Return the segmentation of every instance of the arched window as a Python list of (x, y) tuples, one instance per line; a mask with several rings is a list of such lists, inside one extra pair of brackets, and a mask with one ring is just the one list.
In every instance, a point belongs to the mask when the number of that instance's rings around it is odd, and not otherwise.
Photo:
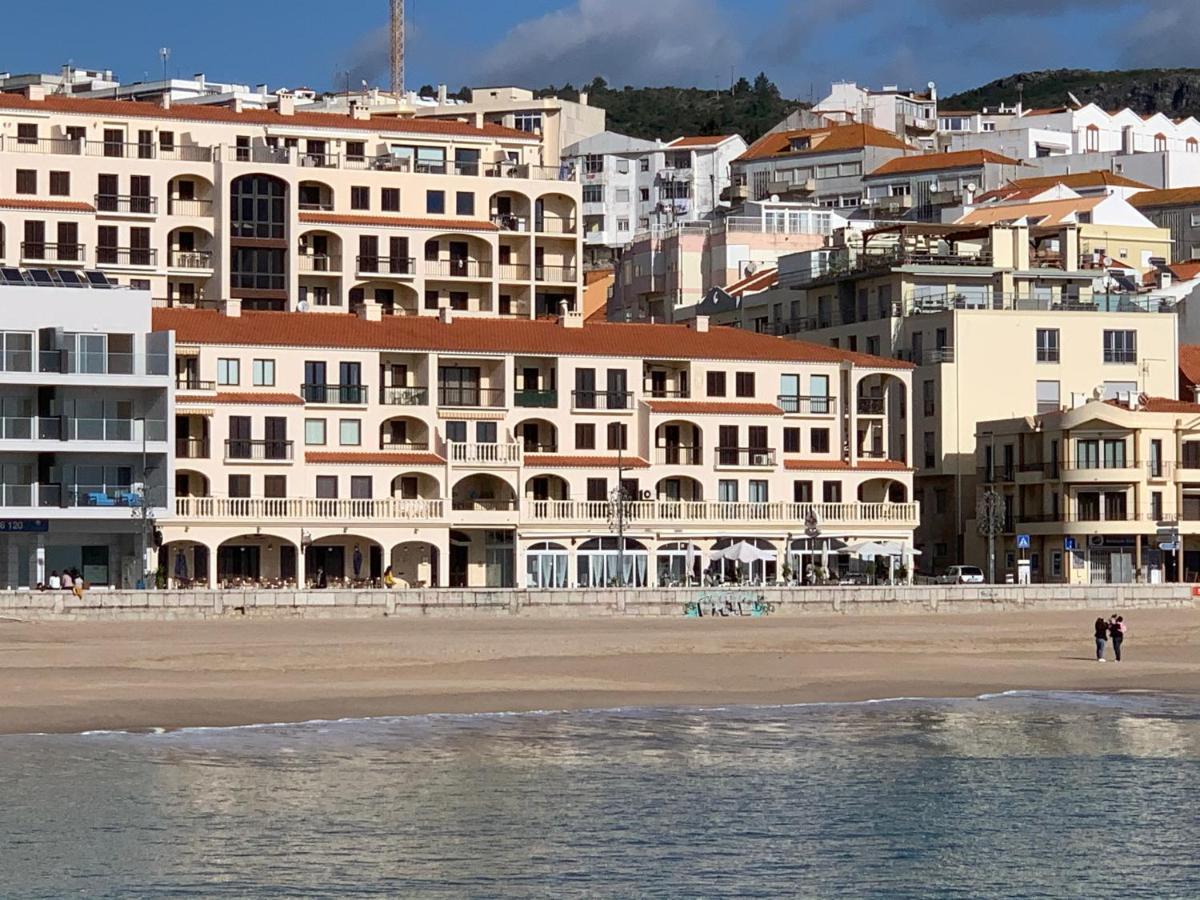
[(569, 586), (568, 567), (569, 562), (567, 548), (561, 544), (552, 542), (540, 542), (531, 545), (526, 555), (527, 587), (532, 588), (565, 588)]
[(231, 186), (231, 233), (233, 237), (284, 239), (287, 218), (286, 203), (286, 185), (278, 179), (264, 175), (247, 175), (234, 180)]
[(1098, 151), (1100, 148), (1100, 131), (1097, 125), (1092, 124), (1087, 126), (1085, 133), (1086, 144), (1085, 149), (1088, 151)]
[(1194, 137), (1189, 137), (1186, 142), (1186, 151), (1192, 153), (1200, 152), (1200, 142)]
[(589, 540), (580, 545), (577, 560), (577, 582), (580, 587), (614, 587), (622, 584), (634, 587), (643, 587), (647, 585), (648, 554), (645, 546), (635, 539), (625, 538), (623, 578), (621, 574), (621, 555), (618, 537), (602, 537)]
[(701, 566), (703, 556), (699, 547), (691, 542), (675, 542), (661, 545), (656, 552), (657, 585), (662, 586), (688, 586), (701, 583)]
[(1154, 142), (1154, 147), (1155, 151), (1163, 151), (1167, 150), (1167, 139), (1165, 135), (1161, 133), (1155, 135)]

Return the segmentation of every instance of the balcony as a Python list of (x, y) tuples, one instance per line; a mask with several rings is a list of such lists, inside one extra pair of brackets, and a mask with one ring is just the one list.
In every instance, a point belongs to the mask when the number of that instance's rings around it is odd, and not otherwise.
[[(143, 495), (130, 484), (77, 483), (69, 484), (43, 482), (34, 484), (0, 484), (0, 507), (37, 509), (41, 510), (62, 509), (78, 510), (96, 508), (109, 508), (125, 510), (141, 508)], [(161, 487), (151, 486), (151, 496), (161, 495)]]
[(776, 465), (776, 451), (772, 448), (719, 447), (715, 451), (715, 465), (720, 468), (756, 468), (760, 469), (771, 468)]
[(158, 198), (154, 196), (102, 194), (97, 194), (93, 197), (98, 215), (113, 214), (147, 216), (157, 215), (158, 205)]
[[(70, 348), (40, 350), (37, 355), (38, 372), (71, 375), (168, 375), (170, 358), (167, 354), (145, 354), (112, 352), (78, 353)], [(6, 371), (22, 371), (10, 365), (5, 365)], [(22, 362), (18, 357), (8, 362)]]
[(512, 282), (524, 282), (530, 280), (530, 266), (526, 264), (503, 263), (498, 265), (497, 270), (498, 277), (501, 281)]
[(669, 388), (664, 385), (659, 384), (657, 385), (649, 379), (643, 381), (643, 393), (646, 399), (690, 399), (691, 395), (690, 389), (686, 388)]
[[(627, 522), (640, 526), (677, 526), (682, 524), (733, 525), (760, 523), (765, 526), (779, 528), (781, 523), (806, 521), (812, 515), (824, 529), (833, 526), (861, 526), (865, 529), (885, 527), (904, 529), (915, 527), (919, 517), (919, 503), (828, 503), (812, 504), (781, 502), (756, 503), (748, 502), (669, 501), (634, 501), (626, 505)], [(522, 522), (571, 525), (608, 523), (611, 516), (611, 507), (608, 501), (538, 501), (524, 501)]]
[(856, 405), (858, 415), (875, 416), (881, 416), (885, 415), (885, 400), (882, 398), (864, 397), (858, 397)]
[(831, 415), (836, 413), (837, 404), (835, 398), (824, 396), (778, 395), (777, 400), (778, 404), (785, 414), (814, 415)]
[(577, 390), (572, 392), (572, 409), (576, 411), (631, 411), (633, 407), (633, 394), (629, 391), (613, 391)]
[(429, 392), (427, 387), (419, 386), (385, 386), (380, 389), (380, 404), (387, 406), (427, 406), (429, 401)]
[(413, 277), (416, 273), (415, 257), (365, 256), (360, 254), (356, 259), (357, 272), (361, 275), (383, 274), (388, 275), (395, 275)]
[(554, 390), (522, 390), (514, 393), (514, 406), (522, 408), (558, 408), (558, 392)]
[(148, 160), (155, 159), (175, 161), (213, 162), (213, 147), (202, 145), (173, 145), (163, 146), (152, 143), (127, 143), (119, 141), (101, 141), (87, 140), (85, 144), (85, 155), (94, 157), (125, 158)]
[(523, 460), (523, 444), (518, 442), (498, 443), (471, 443), (447, 442), (447, 459), (453, 465), (498, 466), (520, 466)]
[(176, 390), (183, 392), (216, 392), (216, 385), (215, 381), (209, 380), (204, 380), (186, 375), (181, 375), (176, 377)]
[(72, 264), (84, 264), (86, 260), (86, 254), (85, 245), (77, 243), (63, 243), (21, 242), (20, 257), (23, 262), (37, 263)]
[(337, 522), (346, 520), (423, 522), (442, 520), (445, 514), (445, 501), (440, 499), (416, 499), (390, 498), (368, 499), (178, 497), (176, 501), (176, 517), (185, 520), (244, 520), (250, 523), (262, 521), (298, 521), (326, 520)]
[(442, 277), (488, 279), (492, 278), (492, 267), (490, 262), (466, 259), (450, 259), (446, 260), (426, 260), (423, 265), (425, 277)]
[(168, 268), (172, 269), (192, 271), (212, 271), (213, 265), (213, 255), (211, 251), (181, 250), (172, 250), (169, 254)]
[(656, 447), (655, 461), (657, 465), (686, 466), (698, 466), (703, 464), (702, 448), (698, 446), (670, 445)]
[(303, 274), (340, 274), (342, 269), (342, 259), (339, 255), (319, 254), (298, 254), (298, 271)]
[(5, 137), (3, 141), (3, 148), (6, 152), (48, 155), (82, 155), (85, 141), (61, 138), (35, 138)]
[(212, 201), (192, 198), (168, 198), (168, 215), (184, 217), (211, 218), (213, 206)]
[[(0, 418), (0, 439), (32, 441), (82, 441), (111, 443), (118, 442), (141, 442), (142, 433), (138, 426), (139, 419), (108, 419), (62, 416), (12, 416)], [(145, 420), (145, 440), (159, 442), (166, 440), (167, 429), (165, 420)]]
[(542, 216), (535, 221), (535, 229), (539, 234), (550, 235), (575, 235), (578, 229), (577, 220), (552, 216)]
[(494, 214), (490, 216), (490, 221), (502, 231), (509, 232), (529, 232), (529, 223), (527, 218), (510, 214)]
[(536, 265), (535, 270), (535, 279), (540, 283), (574, 283), (577, 278), (577, 269), (573, 266), (549, 265)]
[(368, 388), (364, 385), (340, 385), (310, 384), (306, 383), (301, 386), (301, 393), (305, 403), (317, 405), (363, 405), (367, 404)]
[(210, 459), (210, 443), (207, 439), (187, 438), (178, 438), (175, 443), (175, 454), (177, 459)]
[(231, 439), (225, 441), (225, 461), (282, 462), (289, 462), (293, 459), (294, 441), (268, 440)]
[(380, 449), (398, 453), (428, 453), (430, 449), (429, 443), (425, 441), (398, 440), (394, 435), (384, 432), (380, 438)]
[(442, 407), (463, 408), (484, 408), (503, 409), (505, 405), (505, 392), (503, 388), (488, 388), (469, 386), (443, 386), (438, 388), (438, 405)]
[(97, 247), (96, 252), (97, 265), (103, 267), (114, 267), (151, 268), (157, 266), (157, 248), (103, 247)]

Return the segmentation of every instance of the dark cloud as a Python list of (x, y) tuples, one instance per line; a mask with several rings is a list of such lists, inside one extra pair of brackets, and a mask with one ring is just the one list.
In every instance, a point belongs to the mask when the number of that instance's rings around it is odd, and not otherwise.
[(1071, 12), (1108, 10), (1135, 5), (1131, 0), (932, 0), (932, 4), (937, 12), (948, 19), (962, 19), (969, 20), (981, 18), (1016, 17), (1051, 17)]

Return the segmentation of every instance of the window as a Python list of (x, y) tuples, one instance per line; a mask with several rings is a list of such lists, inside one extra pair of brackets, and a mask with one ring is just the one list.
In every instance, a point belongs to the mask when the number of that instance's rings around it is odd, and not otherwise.
[(823, 502), (828, 503), (838, 503), (842, 502), (842, 483), (839, 481), (827, 481), (823, 483)]
[(1105, 330), (1103, 334), (1103, 362), (1108, 363), (1137, 363), (1136, 330)]
[(445, 210), (445, 192), (438, 190), (428, 190), (426, 200), (426, 212), (429, 214), (444, 214)]
[(639, 161), (639, 165), (640, 171), (644, 172), (648, 172), (650, 169), (650, 157), (642, 157)]
[(240, 382), (240, 361), (237, 359), (218, 359), (217, 370), (217, 381), (218, 385), (227, 386), (237, 386)]
[(719, 502), (738, 502), (738, 482), (734, 480), (723, 479), (718, 482), (718, 498)]
[(595, 449), (595, 426), (592, 424), (575, 424), (575, 446), (577, 450), (591, 450)]
[(323, 419), (305, 419), (305, 444), (309, 446), (322, 446), (326, 444), (326, 421)]
[(586, 486), (587, 492), (587, 499), (591, 502), (603, 502), (608, 500), (607, 478), (588, 478)]
[(460, 216), (473, 216), (475, 213), (475, 194), (472, 192), (465, 192), (461, 191), (456, 193), (456, 214)]
[(650, 192), (649, 188), (641, 188), (639, 192), (640, 200), (642, 202), (649, 202), (650, 198)]
[(371, 499), (373, 495), (373, 480), (372, 476), (351, 476), (350, 483), (351, 492), (350, 495), (352, 499)]
[(252, 382), (253, 386), (275, 386), (275, 361), (271, 359), (254, 359), (252, 365)]
[(229, 475), (227, 483), (229, 497), (234, 498), (249, 498), (251, 495), (251, 480), (249, 475), (240, 474), (238, 475)]
[(37, 174), (36, 170), (24, 170), (18, 169), (16, 172), (16, 193), (20, 194), (31, 195), (37, 193)]
[(370, 188), (367, 186), (351, 186), (351, 208), (354, 210), (369, 210), (370, 206)]
[(286, 476), (282, 475), (265, 475), (263, 485), (264, 483), (263, 495), (265, 498), (278, 499), (286, 498), (287, 494), (286, 483)]
[(755, 377), (754, 373), (748, 372), (737, 372), (735, 378), (735, 388), (736, 396), (742, 398), (753, 398), (755, 395)]
[(786, 427), (783, 433), (783, 453), (797, 453), (801, 452), (801, 438), (802, 432), (801, 428), (795, 427)]
[(461, 291), (449, 291), (449, 305), (452, 310), (456, 310), (465, 311), (469, 309), (469, 293)]
[(542, 129), (542, 114), (533, 112), (521, 112), (514, 114), (514, 122), (513, 126), (515, 130), (531, 133), (539, 133)]
[(793, 502), (798, 503), (809, 503), (813, 502), (813, 482), (810, 480), (798, 480), (793, 482)]
[(582, 191), (582, 202), (599, 204), (604, 202), (604, 191), (602, 185), (584, 185)]
[(62, 171), (50, 171), (49, 190), (51, 196), (70, 196), (70, 172)]
[(749, 502), (758, 503), (765, 503), (769, 502), (769, 489), (767, 480), (760, 480), (754, 479), (749, 481), (748, 486), (748, 498)]
[(428, 310), (435, 310), (439, 308), (439, 291), (435, 289), (430, 290), (426, 290), (424, 298), (424, 307)]
[(1059, 329), (1036, 329), (1036, 360), (1040, 363), (1058, 363), (1060, 359), (1060, 334)]
[(627, 218), (617, 218), (617, 228), (618, 232), (628, 232), (630, 229), (630, 220)]
[(709, 371), (706, 376), (706, 382), (707, 396), (712, 397), (726, 397), (726, 373), (717, 371)]
[(365, 158), (365, 142), (361, 141), (347, 141), (345, 144), (345, 151), (347, 159), (351, 161), (363, 161)]
[(467, 440), (467, 423), (464, 421), (448, 421), (446, 424), (446, 440), (453, 443), (465, 443)]
[(287, 217), (285, 197), (286, 187), (282, 181), (265, 175), (247, 175), (236, 179), (231, 186), (231, 232), (234, 237), (284, 239)]
[(355, 419), (343, 419), (339, 421), (339, 443), (343, 446), (357, 446), (361, 445), (361, 420)]
[(36, 144), (38, 141), (38, 127), (36, 123), (18, 123), (17, 143), (22, 144)]
[(810, 433), (810, 449), (813, 454), (825, 454), (830, 452), (830, 433), (828, 428), (813, 428)]
[(923, 462), (925, 468), (934, 468), (936, 464), (936, 434), (933, 432), (924, 432), (923, 437)]
[[(381, 191), (381, 209), (386, 212), (400, 212), (400, 190), (397, 188), (383, 188)], [(430, 194), (437, 194), (441, 195), (441, 192), (432, 192), (431, 190)], [(444, 211), (441, 207), (436, 212)], [(430, 213), (436, 210), (430, 209)]]
[(1149, 467), (1149, 473), (1151, 477), (1158, 478), (1162, 477), (1163, 471), (1163, 441), (1160, 439), (1151, 439), (1150, 444)]
[(1163, 494), (1160, 490), (1151, 493), (1150, 503), (1151, 515), (1153, 521), (1163, 521)]
[(627, 425), (623, 423), (610, 423), (607, 427), (607, 445), (609, 450), (627, 450)]
[(832, 164), (830, 165), (820, 165), (816, 167), (816, 179), (836, 178), (838, 174), (838, 164)]
[(338, 495), (338, 480), (337, 476), (316, 476), (316, 496), (320, 499), (337, 499)]
[(1036, 381), (1036, 410), (1039, 415), (1057, 411), (1061, 408), (1060, 387), (1060, 381)]
[(932, 416), (936, 414), (937, 398), (937, 389), (935, 380), (924, 380), (922, 386), (923, 408), (923, 414), (926, 416)]

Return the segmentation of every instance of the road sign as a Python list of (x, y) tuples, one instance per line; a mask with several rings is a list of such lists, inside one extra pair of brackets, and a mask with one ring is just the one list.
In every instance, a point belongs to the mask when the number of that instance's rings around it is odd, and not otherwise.
[(1166, 543), (1160, 543), (1158, 546), (1160, 550), (1168, 552), (1173, 552), (1179, 549), (1179, 544), (1172, 542), (1168, 542)]
[(1031, 539), (1029, 534), (1018, 534), (1016, 540), (1016, 545), (1018, 550), (1028, 550), (1031, 546)]
[(1079, 549), (1075, 538), (1071, 537), (1066, 537), (1064, 540), (1064, 549), (1067, 551), (1073, 551)]
[(37, 533), (45, 533), (49, 531), (49, 520), (21, 519), (0, 519), (0, 531), (5, 533), (14, 532)]

